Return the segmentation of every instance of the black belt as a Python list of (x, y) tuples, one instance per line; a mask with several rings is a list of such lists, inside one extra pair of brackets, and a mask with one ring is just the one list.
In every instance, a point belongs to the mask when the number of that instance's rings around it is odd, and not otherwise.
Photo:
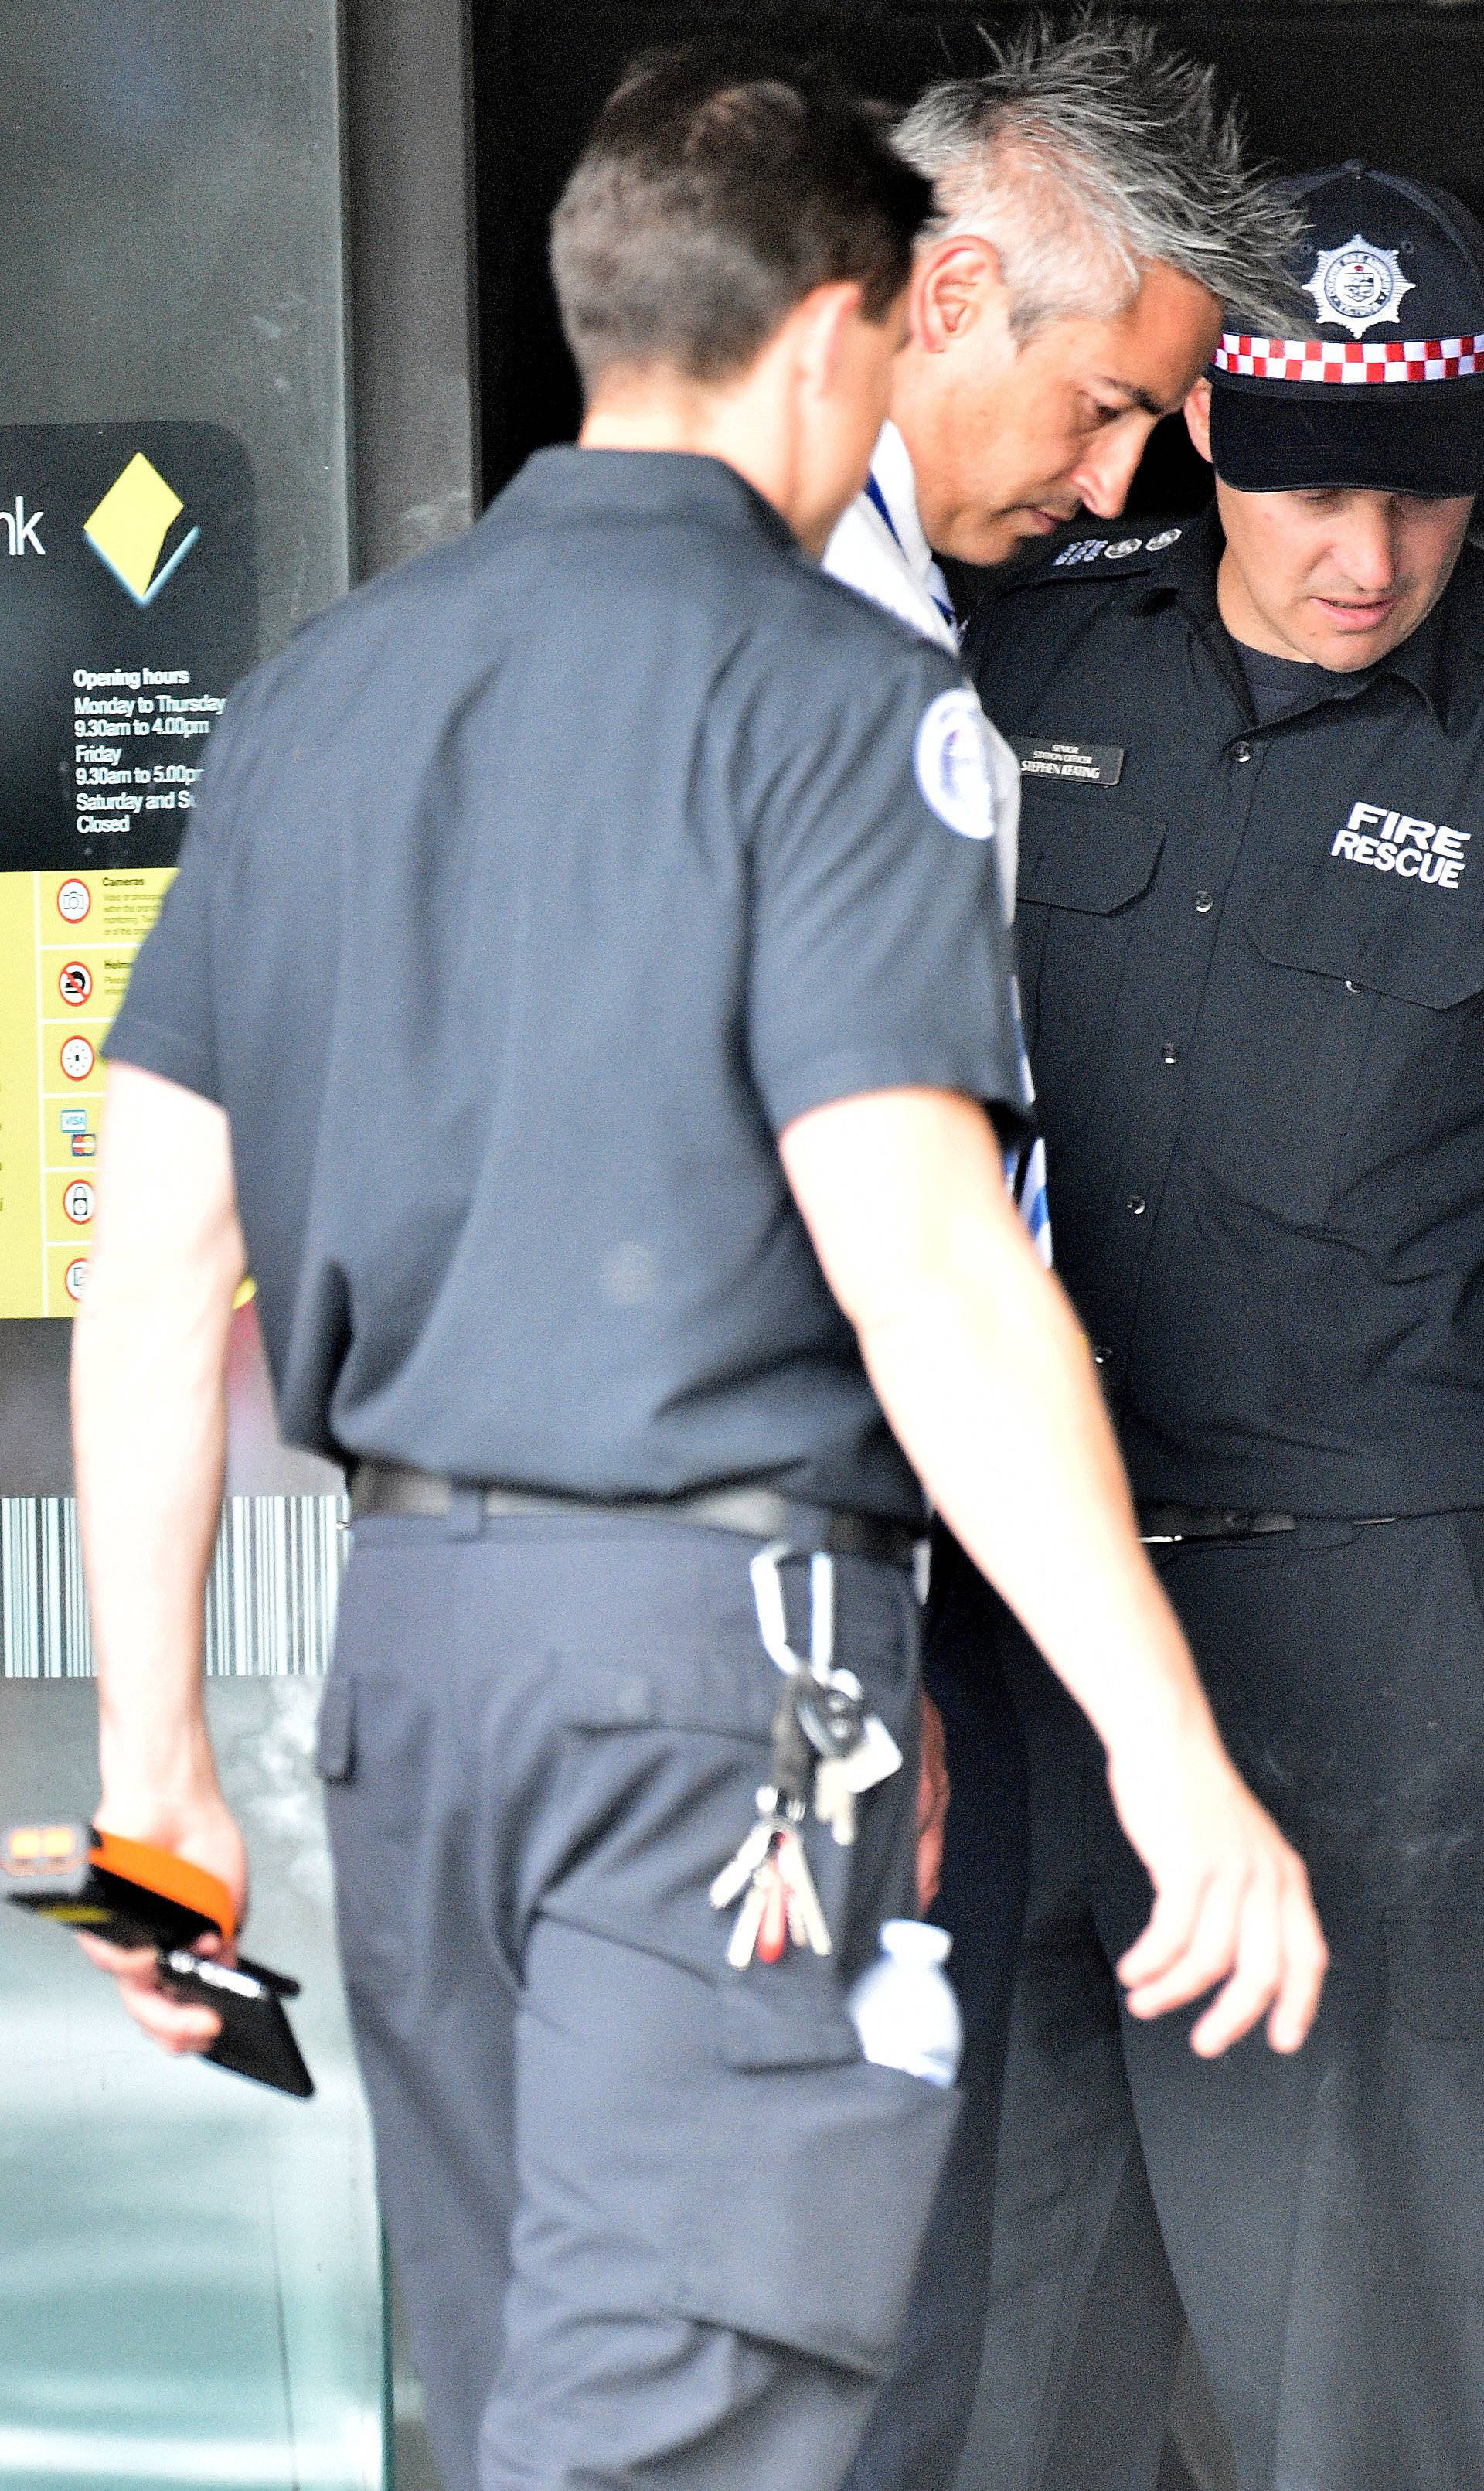
[(1140, 1505), (1138, 1511), (1141, 1538), (1149, 1544), (1187, 1539), (1244, 1539), (1295, 1530), (1299, 1518), (1289, 1513), (1197, 1508), (1172, 1504)]
[(630, 1498), (609, 1500), (462, 1483), (412, 1468), (365, 1460), (351, 1475), (352, 1519), (382, 1513), (432, 1517), (449, 1514), (458, 1494), (477, 1495), (480, 1513), (491, 1518), (590, 1514), (645, 1520), (661, 1519), (729, 1531), (762, 1542), (784, 1540), (801, 1551), (857, 1557), (911, 1568), (917, 1545), (925, 1533), (887, 1519), (797, 1502), (762, 1486), (735, 1487), (661, 1499)]
[[(1306, 1517), (1276, 1511), (1252, 1511), (1151, 1503), (1138, 1507), (1140, 1534), (1147, 1545), (1187, 1540), (1240, 1539), (1295, 1531)], [(1398, 1519), (1395, 1515), (1344, 1517), (1357, 1527), (1372, 1527)]]

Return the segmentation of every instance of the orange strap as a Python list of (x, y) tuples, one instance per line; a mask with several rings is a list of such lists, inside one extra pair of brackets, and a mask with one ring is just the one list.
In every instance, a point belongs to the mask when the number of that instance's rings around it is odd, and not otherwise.
[(210, 1872), (165, 1850), (95, 1829), (89, 1857), (92, 1864), (157, 1892), (214, 1922), (227, 1940), (236, 1934), (236, 1919), (229, 1889)]

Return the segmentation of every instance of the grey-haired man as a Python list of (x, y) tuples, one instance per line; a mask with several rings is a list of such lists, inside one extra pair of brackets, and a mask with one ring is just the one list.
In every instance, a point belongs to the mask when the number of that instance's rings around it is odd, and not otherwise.
[[(1147, 25), (1101, 17), (1059, 33), (1040, 20), (991, 53), (983, 74), (931, 86), (896, 127), (898, 148), (934, 185), (937, 212), (916, 250), (909, 331), (867, 485), (834, 529), (825, 566), (952, 653), (959, 630), (938, 555), (975, 565), (1002, 564), (1086, 510), (1105, 520), (1120, 513), (1155, 422), (1178, 408), (1213, 350), (1226, 306), (1252, 306), (1237, 325), (1263, 329), (1286, 292), (1295, 213), (1245, 161), (1238, 125), (1213, 102), (1211, 71), (1174, 55)], [(966, 2112), (942, 2190), (906, 2338), (854, 2476), (855, 2491), (923, 2491), (950, 2481), (975, 2386), (990, 2261), (990, 2214), (1002, 2073), (1030, 1842), (1021, 1733), (1000, 1674), (989, 1587), (940, 1524), (935, 1540), (926, 1679), (945, 1720), (951, 1793), (938, 1910), (954, 1936), (954, 1972), (966, 2021)], [(1013, 911), (1020, 771), (1012, 747), (985, 720), (1001, 885)], [(1051, 1235), (1039, 1144), (1010, 1170), (1027, 1222), (1047, 1260)], [(1101, 549), (1108, 564), (1143, 544), (1138, 526)]]

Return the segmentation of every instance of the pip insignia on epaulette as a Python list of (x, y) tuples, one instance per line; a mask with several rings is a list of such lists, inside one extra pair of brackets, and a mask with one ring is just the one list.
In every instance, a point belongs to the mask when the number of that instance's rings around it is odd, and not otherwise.
[(1073, 539), (1023, 575), (1029, 580), (1043, 581), (1065, 576), (1105, 577), (1115, 572), (1144, 571), (1181, 540), (1186, 530), (1184, 524), (1163, 524), (1148, 535), (1121, 533)]

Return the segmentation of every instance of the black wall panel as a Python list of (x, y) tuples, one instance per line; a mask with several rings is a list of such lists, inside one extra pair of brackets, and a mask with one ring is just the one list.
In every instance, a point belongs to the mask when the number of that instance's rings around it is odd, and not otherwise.
[[(480, 335), (486, 492), (497, 490), (535, 446), (572, 434), (578, 410), (575, 384), (558, 328), (545, 270), (545, 222), (596, 109), (628, 59), (644, 47), (704, 34), (735, 36), (778, 62), (811, 53), (832, 57), (864, 93), (906, 101), (935, 74), (969, 71), (982, 54), (978, 25), (1010, 25), (1020, 11), (884, 0), (799, 0), (786, 7), (724, 0), (713, 6), (656, 5), (656, 0), (475, 0), (475, 105), (480, 270)], [(1484, 6), (1320, 0), (1295, 8), (1246, 0), (1246, 5), (1146, 7), (1175, 44), (1216, 64), (1223, 92), (1241, 100), (1257, 145), (1288, 169), (1353, 157), (1449, 185), (1484, 218)], [(1137, 510), (1187, 507), (1204, 492), (1204, 470), (1169, 428), (1152, 446), (1130, 506)]]

